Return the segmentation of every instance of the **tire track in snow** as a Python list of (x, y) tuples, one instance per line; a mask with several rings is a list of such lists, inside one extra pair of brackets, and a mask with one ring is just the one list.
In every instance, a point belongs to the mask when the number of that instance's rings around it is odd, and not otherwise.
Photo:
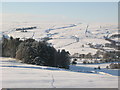
[(54, 85), (55, 80), (53, 74), (51, 73), (47, 74), (51, 77), (51, 82), (50, 83), (51, 87), (56, 88)]
[(51, 85), (53, 88), (57, 88), (54, 86), (54, 82), (55, 82), (53, 74), (50, 76), (52, 76), (52, 80)]

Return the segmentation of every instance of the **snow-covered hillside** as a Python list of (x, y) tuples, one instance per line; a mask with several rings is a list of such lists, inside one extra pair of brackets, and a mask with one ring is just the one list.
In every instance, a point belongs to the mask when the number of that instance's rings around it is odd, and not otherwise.
[[(106, 69), (106, 66), (110, 64), (111, 63), (97, 64), (82, 64), (80, 61), (75, 67), (74, 65), (70, 65), (70, 70), (61, 69), (57, 68), (41, 66), (32, 65), (28, 64), (24, 64), (11, 58), (0, 58), (0, 67), (3, 69), (0, 69), (2, 72), (1, 76), (2, 76), (2, 86), (4, 88), (56, 88), (109, 88), (117, 88), (118, 86), (118, 71), (117, 69), (111, 70), (113, 69)], [(96, 54), (97, 49), (92, 48), (88, 45), (91, 43), (93, 45), (105, 45), (105, 43), (109, 43), (108, 41), (103, 38), (105, 37), (109, 37), (109, 35), (111, 35), (115, 33), (118, 33), (117, 26), (118, 25), (108, 24), (96, 24), (76, 23), (39, 23), (27, 22), (15, 23), (11, 22), (13, 23), (3, 23), (3, 27), (1, 32), (0, 34), (4, 34), (4, 37), (9, 38), (11, 35), (15, 38), (22, 38), (20, 39), (32, 38), (37, 40), (41, 40), (46, 37), (49, 38), (53, 38), (47, 41), (52, 44), (49, 45), (53, 45), (56, 49), (64, 49), (69, 51), (71, 55), (75, 53), (85, 54), (90, 53), (94, 54), (95, 52)], [(20, 29), (27, 28), (30, 27), (37, 27), (37, 28), (25, 30), (18, 30), (18, 31), (15, 29)], [(99, 70), (94, 68), (98, 67), (99, 66), (102, 68)]]
[[(92, 71), (95, 69), (91, 69), (95, 66), (95, 67), (99, 64), (92, 65), (88, 65), (84, 66), (81, 64), (76, 65), (78, 66), (71, 66), (70, 70), (61, 69), (57, 68), (50, 67), (40, 66), (33, 65), (20, 63), (20, 62), (14, 59), (10, 58), (2, 58), (1, 56), (0, 61), (0, 67), (1, 68), (0, 70), (2, 73), (2, 80), (0, 79), (2, 82), (2, 88), (118, 88), (118, 77), (115, 73), (118, 72), (117, 70), (111, 70), (109, 74), (109, 70), (105, 70), (103, 66), (101, 70)], [(107, 64), (101, 65), (104, 66), (105, 66), (109, 64), (109, 63)], [(114, 72), (114, 74), (112, 73), (113, 72)]]
[[(53, 38), (47, 42), (51, 43), (56, 49), (64, 49), (68, 50), (71, 54), (78, 53), (80, 53), (85, 54), (90, 52), (94, 54), (96, 51), (96, 49), (90, 48), (88, 44), (90, 43), (95, 44), (100, 44), (104, 45), (106, 43), (110, 43), (104, 39), (104, 36), (109, 36), (110, 34), (118, 32), (117, 27), (117, 25), (109, 24), (95, 24), (77, 23), (34, 23), (34, 24), (31, 22), (21, 22), (21, 23), (3, 24), (3, 26), (2, 31), (4, 35), (9, 36), (18, 37), (22, 39), (29, 38), (33, 38), (37, 40), (40, 40), (45, 37), (48, 37)], [(27, 31), (27, 32), (16, 31), (16, 28), (21, 28), (34, 27), (34, 26), (38, 27), (36, 29), (28, 30)]]

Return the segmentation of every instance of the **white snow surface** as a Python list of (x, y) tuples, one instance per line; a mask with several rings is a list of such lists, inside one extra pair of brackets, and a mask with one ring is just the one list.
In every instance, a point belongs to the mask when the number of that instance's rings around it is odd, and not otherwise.
[(98, 64), (101, 65), (101, 70), (94, 70), (93, 67), (97, 67), (99, 65), (97, 64), (87, 65), (79, 64), (75, 66), (71, 65), (69, 70), (62, 69), (50, 67), (33, 65), (21, 63), (20, 61), (10, 58), (1, 57), (0, 60), (0, 67), (1, 69), (0, 70), (2, 73), (0, 76), (2, 76), (2, 81), (0, 78), (0, 80), (2, 83), (2, 88), (118, 88), (118, 79), (117, 70), (108, 70), (104, 68), (107, 65), (111, 63), (103, 64)]
[[(88, 44), (89, 43), (96, 44), (100, 44), (104, 45), (106, 43), (110, 43), (107, 41), (102, 37), (107, 36), (108, 36), (112, 34), (113, 33), (118, 33), (117, 24), (97, 24), (75, 23), (71, 23), (57, 22), (59, 23), (51, 22), (46, 23), (38, 22), (12, 22), (10, 23), (3, 23), (3, 27), (1, 32), (6, 36), (13, 36), (15, 38), (22, 38), (20, 39), (29, 38), (33, 38), (39, 41), (41, 38), (48, 37), (52, 38), (52, 40), (47, 41), (52, 44), (56, 49), (63, 49), (68, 50), (71, 54), (78, 53), (84, 54), (91, 53), (93, 54), (96, 53), (97, 49), (90, 48)], [(16, 31), (15, 29), (17, 28), (21, 28), (32, 27), (34, 26), (38, 27), (36, 29), (28, 30), (27, 31), (27, 32)], [(81, 46), (85, 45), (84, 46), (84, 47)], [(87, 27), (88, 25), (88, 29)]]

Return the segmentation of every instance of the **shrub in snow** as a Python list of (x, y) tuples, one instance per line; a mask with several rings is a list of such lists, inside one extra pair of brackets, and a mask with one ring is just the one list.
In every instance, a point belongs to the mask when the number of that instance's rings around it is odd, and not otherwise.
[(112, 69), (120, 69), (120, 63), (112, 63), (108, 66)]
[(99, 65), (98, 68), (99, 69), (101, 69)]
[(72, 65), (76, 65), (77, 63), (77, 59), (75, 59), (72, 61)]
[(83, 64), (87, 64), (88, 62), (87, 61), (83, 61)]
[(107, 70), (109, 67), (110, 66), (106, 66)]

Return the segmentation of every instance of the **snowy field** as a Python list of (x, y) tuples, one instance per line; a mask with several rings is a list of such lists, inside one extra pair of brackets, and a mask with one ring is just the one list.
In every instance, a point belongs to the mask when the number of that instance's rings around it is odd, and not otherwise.
[[(47, 23), (35, 22), (34, 24), (30, 22), (20, 22), (16, 23), (12, 22), (10, 23), (3, 23), (2, 33), (7, 36), (13, 36), (15, 38), (19, 38), (23, 39), (28, 38), (33, 38), (39, 41), (40, 40), (45, 37), (53, 38), (47, 42), (51, 43), (56, 49), (64, 49), (68, 50), (71, 54), (78, 53), (84, 54), (88, 53), (92, 53), (92, 54), (96, 53), (97, 49), (90, 48), (88, 44), (91, 43), (94, 45), (99, 44), (105, 45), (105, 43), (110, 43), (104, 39), (104, 36), (108, 36), (113, 34), (114, 33), (118, 33), (117, 24), (98, 24), (76, 23), (65, 23), (61, 22), (57, 23), (53, 22), (49, 23), (45, 22)], [(34, 26), (38, 27), (36, 29), (28, 30), (27, 31), (27, 32), (16, 31), (16, 28), (21, 28), (34, 27)]]
[(2, 82), (2, 87), (5, 88), (118, 88), (118, 70), (108, 70), (104, 68), (104, 66), (108, 65), (110, 63), (104, 64), (98, 64), (102, 66), (101, 68), (101, 70), (94, 70), (93, 67), (97, 67), (97, 65), (96, 64), (90, 65), (85, 65), (79, 64), (75, 66), (70, 65), (70, 70), (61, 69), (57, 68), (41, 66), (31, 65), (20, 63), (21, 62), (11, 58), (2, 58), (1, 56), (0, 61), (0, 69), (1, 67), (0, 71), (2, 72), (2, 80), (0, 79)]

